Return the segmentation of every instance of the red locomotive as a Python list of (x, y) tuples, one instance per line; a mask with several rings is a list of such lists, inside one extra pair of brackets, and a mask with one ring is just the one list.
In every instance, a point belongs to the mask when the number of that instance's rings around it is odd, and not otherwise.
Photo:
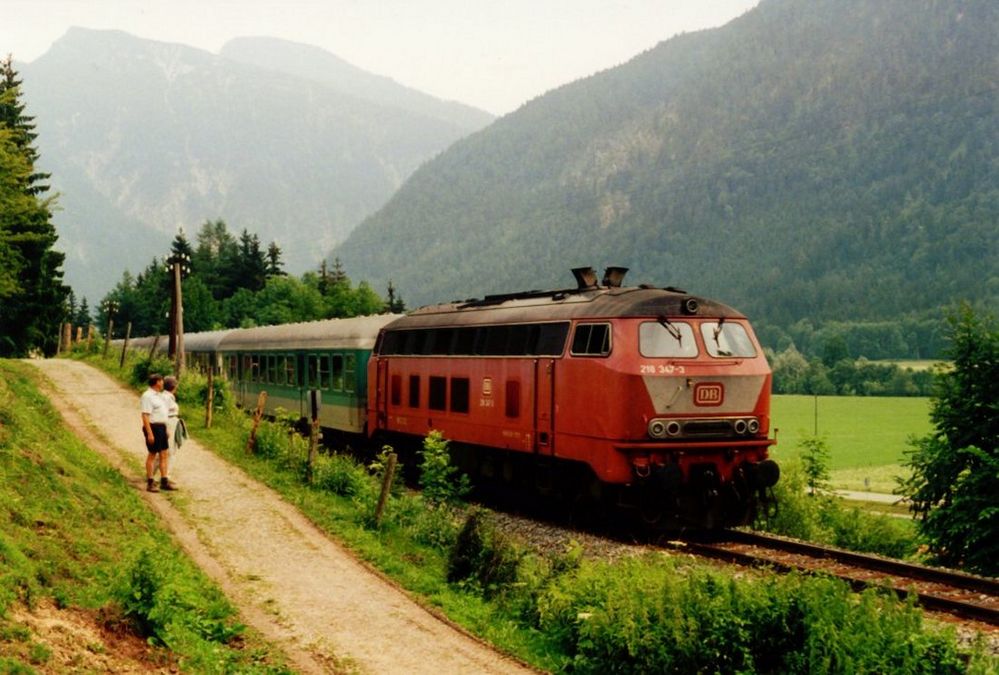
[(607, 499), (639, 508), (646, 519), (679, 526), (716, 527), (745, 523), (779, 475), (778, 465), (768, 457), (771, 371), (746, 317), (727, 306), (674, 288), (621, 287), (625, 269), (611, 267), (600, 284), (591, 268), (574, 269), (577, 288), (501, 295), (421, 308), (383, 327), (368, 364), (368, 435), (420, 437), (437, 428), (451, 441), (462, 467), (473, 473), (509, 480), (529, 478), (543, 489), (577, 497)]

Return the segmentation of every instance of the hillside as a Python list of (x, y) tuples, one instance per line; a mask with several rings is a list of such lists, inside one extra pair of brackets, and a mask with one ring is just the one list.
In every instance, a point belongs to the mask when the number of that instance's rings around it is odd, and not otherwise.
[(476, 108), (452, 101), (443, 101), (417, 90), (401, 85), (390, 78), (371, 74), (318, 47), (267, 37), (244, 37), (228, 41), (221, 49), (220, 55), (228, 59), (324, 84), (334, 90), (344, 94), (444, 121), (470, 133), (486, 126), (493, 121), (493, 116)]
[[(52, 173), (52, 187), (62, 193), (56, 219), (61, 249), (67, 251), (66, 278), (79, 295), (96, 300), (119, 279), (126, 266), (137, 272), (153, 255), (162, 255), (180, 226), (192, 236), (206, 220), (223, 218), (236, 233), (244, 228), (259, 233), (264, 242), (277, 239), (289, 271), (299, 272), (318, 264), (321, 254), (343, 238), (351, 228), (382, 205), (416, 167), (490, 118), (484, 112), (461, 123), (394, 105), (384, 94), (379, 101), (365, 98), (364, 83), (385, 80), (354, 68), (343, 87), (226, 59), (198, 49), (140, 39), (121, 32), (73, 28), (33, 63), (19, 66), (28, 112), (36, 117), (42, 169)], [(306, 53), (321, 64), (333, 57), (317, 49)]]
[(410, 305), (486, 293), (571, 285), (570, 266), (617, 264), (632, 268), (628, 281), (672, 284), (721, 298), (759, 320), (786, 326), (798, 320), (871, 319), (928, 311), (959, 297), (993, 303), (999, 298), (999, 152), (999, 117), (996, 104), (999, 75), (999, 4), (988, 0), (938, 2), (930, 0), (764, 0), (758, 7), (721, 28), (675, 37), (621, 66), (557, 89), (458, 143), (416, 172), (389, 202), (334, 250), (351, 274), (362, 273), (379, 287), (390, 276)]

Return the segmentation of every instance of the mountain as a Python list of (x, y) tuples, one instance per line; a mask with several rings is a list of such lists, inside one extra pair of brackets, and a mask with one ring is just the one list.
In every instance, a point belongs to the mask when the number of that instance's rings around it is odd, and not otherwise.
[[(391, 96), (379, 94), (378, 101), (364, 97), (364, 72), (354, 69), (343, 87), (242, 63), (190, 47), (141, 39), (121, 32), (73, 28), (36, 61), (19, 66), (28, 112), (36, 117), (41, 168), (52, 173), (51, 185), (62, 194), (56, 218), (60, 249), (67, 251), (66, 278), (78, 294), (95, 301), (114, 285), (126, 268), (139, 272), (153, 256), (166, 254), (169, 242), (181, 226), (192, 239), (206, 220), (224, 219), (232, 231), (248, 230), (282, 246), (287, 270), (298, 273), (318, 264), (322, 253), (346, 236), (351, 228), (382, 205), (416, 167), (490, 118), (470, 111), (462, 123), (390, 103)], [(322, 63), (333, 56), (314, 49), (308, 52)], [(366, 75), (377, 91), (384, 78)], [(438, 102), (444, 112), (458, 107)], [(302, 70), (309, 70), (307, 58), (301, 58)]]
[(786, 326), (802, 320), (884, 320), (929, 311), (960, 297), (996, 306), (999, 296), (999, 114), (999, 3), (989, 0), (767, 0), (721, 28), (674, 37), (620, 66), (556, 89), (457, 144), (415, 172), (383, 208), (362, 223), (335, 252), (351, 275), (362, 271), (379, 286), (390, 278), (410, 305), (507, 291), (571, 286), (570, 266), (616, 264), (632, 268), (628, 281), (675, 285), (723, 300), (761, 321)]
[(229, 41), (221, 48), (220, 55), (231, 60), (321, 83), (341, 93), (384, 105), (409, 111), (422, 116), (438, 119), (470, 132), (486, 126), (494, 120), (491, 114), (461, 103), (441, 100), (419, 91), (399, 84), (390, 78), (371, 74), (318, 47), (267, 37), (241, 37)]

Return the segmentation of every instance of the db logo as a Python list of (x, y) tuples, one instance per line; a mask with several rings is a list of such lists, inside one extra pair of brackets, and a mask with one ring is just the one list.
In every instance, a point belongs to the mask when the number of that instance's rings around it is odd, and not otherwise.
[(700, 383), (695, 385), (694, 390), (694, 405), (705, 407), (714, 406), (720, 406), (724, 400), (724, 388), (722, 383)]

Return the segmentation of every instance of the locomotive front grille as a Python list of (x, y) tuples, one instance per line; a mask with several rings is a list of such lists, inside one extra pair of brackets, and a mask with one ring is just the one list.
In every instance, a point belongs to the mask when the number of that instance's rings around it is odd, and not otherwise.
[(736, 436), (735, 432), (733, 428), (732, 420), (692, 420), (681, 423), (681, 436), (692, 437), (721, 437)]
[(758, 417), (738, 418), (702, 418), (698, 419), (660, 418), (652, 420), (648, 426), (649, 436), (656, 439), (663, 439), (667, 440), (678, 439), (742, 438), (755, 435), (761, 429)]

